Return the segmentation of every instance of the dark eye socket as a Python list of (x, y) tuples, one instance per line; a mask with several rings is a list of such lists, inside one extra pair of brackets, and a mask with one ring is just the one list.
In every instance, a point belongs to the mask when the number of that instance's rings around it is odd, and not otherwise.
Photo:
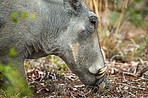
[(90, 16), (89, 18), (89, 22), (93, 25), (97, 25), (98, 24), (98, 20), (97, 16)]

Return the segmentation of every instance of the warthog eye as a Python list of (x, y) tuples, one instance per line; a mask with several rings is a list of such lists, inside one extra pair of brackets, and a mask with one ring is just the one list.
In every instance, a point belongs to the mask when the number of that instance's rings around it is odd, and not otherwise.
[(91, 24), (96, 26), (98, 24), (98, 20), (97, 16), (90, 16), (89, 19), (89, 21)]

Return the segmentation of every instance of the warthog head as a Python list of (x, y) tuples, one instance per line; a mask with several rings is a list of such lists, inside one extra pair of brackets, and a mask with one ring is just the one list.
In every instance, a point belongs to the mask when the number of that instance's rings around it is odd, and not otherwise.
[(79, 76), (80, 80), (86, 85), (98, 85), (104, 80), (105, 76), (105, 72), (106, 68), (104, 64), (103, 56), (102, 55), (100, 46), (99, 42), (99, 38), (97, 34), (98, 20), (96, 15), (91, 11), (79, 0), (64, 0), (65, 6), (70, 8), (68, 9), (71, 13), (70, 20), (67, 27), (60, 36), (59, 43), (61, 43), (62, 50), (63, 50), (61, 54), (59, 55), (68, 65), (68, 66), (72, 71), (74, 73)]

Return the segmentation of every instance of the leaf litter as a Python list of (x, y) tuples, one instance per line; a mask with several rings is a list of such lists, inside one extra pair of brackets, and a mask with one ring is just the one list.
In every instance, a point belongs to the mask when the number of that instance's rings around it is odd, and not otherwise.
[[(48, 58), (43, 58), (35, 60), (27, 60), (25, 61), (26, 69), (28, 80), (30, 85), (34, 90), (35, 95), (34, 96), (35, 98), (44, 97), (48, 98), (51, 97), (61, 97), (65, 98), (74, 97), (85, 97), (83, 98), (89, 97), (93, 98), (102, 97), (148, 97), (148, 63), (147, 61), (139, 62), (141, 61), (136, 61), (121, 63), (115, 62), (105, 61), (106, 66), (108, 67), (107, 72), (108, 87), (101, 92), (99, 90), (101, 89), (97, 88), (88, 87), (82, 84), (78, 77), (70, 71), (67, 66), (64, 70), (59, 66), (52, 62), (51, 57), (46, 57)], [(57, 58), (56, 62), (61, 65), (61, 66), (65, 64), (60, 58), (56, 57)], [(28, 63), (31, 66), (27, 66)]]

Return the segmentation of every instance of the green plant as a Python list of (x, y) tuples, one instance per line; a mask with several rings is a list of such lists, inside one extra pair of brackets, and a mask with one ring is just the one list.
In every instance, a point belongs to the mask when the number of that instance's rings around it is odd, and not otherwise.
[(12, 65), (3, 65), (1, 62), (0, 65), (0, 71), (3, 75), (8, 81), (8, 83), (4, 83), (2, 86), (2, 90), (3, 88), (5, 92), (7, 97), (13, 97), (11, 96), (16, 97), (27, 96), (32, 94), (31, 89), (30, 91), (26, 85), (25, 86), (25, 82), (24, 78), (20, 78), (18, 71), (14, 70), (11, 66)]
[(63, 73), (65, 73), (68, 67), (67, 68), (67, 64), (61, 65), (63, 64), (60, 64), (57, 62), (58, 58), (53, 55), (49, 56), (51, 57), (51, 62), (52, 62), (58, 66), (59, 68), (60, 66), (61, 72), (60, 70), (60, 75)]
[[(9, 63), (5, 65), (0, 62), (0, 73), (1, 77), (0, 78), (2, 79), (6, 78), (1, 85), (0, 85), (3, 90), (0, 90), (5, 92), (5, 95), (3, 96), (8, 97), (14, 97), (18, 98), (23, 96), (27, 96), (32, 94), (32, 91), (30, 90), (25, 82), (24, 78), (21, 78), (20, 73), (16, 70), (12, 68), (11, 63)], [(14, 47), (11, 47), (8, 53), (8, 56), (12, 57), (12, 58), (16, 56), (17, 56), (17, 52), (15, 51)]]

